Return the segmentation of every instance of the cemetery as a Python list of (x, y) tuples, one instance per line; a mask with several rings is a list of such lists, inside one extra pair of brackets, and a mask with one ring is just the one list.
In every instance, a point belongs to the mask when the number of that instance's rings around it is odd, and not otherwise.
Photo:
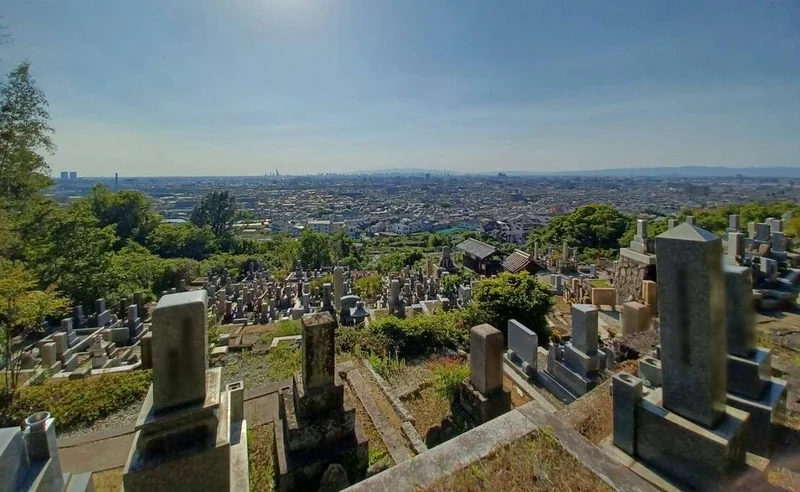
[[(794, 386), (800, 371), (786, 365), (791, 338), (760, 329), (766, 308), (784, 309), (781, 322), (792, 321), (792, 306), (763, 301), (796, 292), (797, 254), (786, 252), (776, 223), (740, 243), (741, 232), (730, 232), (726, 242), (688, 221), (648, 239), (646, 220), (637, 221), (637, 234), (616, 265), (582, 264), (567, 244), (552, 261), (548, 250), (532, 257), (549, 269), (540, 288), (553, 300), (539, 327), (501, 310), (494, 324), (470, 321), (487, 317), (483, 282), (515, 278), (500, 275), (463, 281), (446, 247), (439, 262), (382, 276), (343, 268), (304, 270), (301, 265), (281, 279), (252, 262), (240, 279), (223, 272), (181, 282), (149, 304), (141, 294), (130, 296), (113, 313), (100, 298), (89, 316), (79, 307), (25, 351), (20, 380), (24, 395), (51, 414), (16, 414), (31, 421), (21, 428), (4, 429), (3, 458), (14, 463), (13, 484), (50, 480), (49, 490), (119, 490), (143, 490), (163, 485), (231, 490), (452, 489), (501, 486), (492, 470), (508, 470), (510, 483), (537, 483), (530, 488), (564, 487), (636, 490), (703, 488), (739, 480), (783, 486), (796, 478), (787, 453), (800, 450), (800, 423)], [(77, 421), (54, 405), (62, 387), (100, 387), (131, 376), (131, 390), (118, 403), (101, 403)], [(43, 425), (52, 442), (43, 456), (26, 436)], [(379, 292), (360, 292), (358, 280), (370, 275), (379, 279)], [(31, 467), (37, 458), (19, 459), (20, 453), (49, 457), (50, 467)]]

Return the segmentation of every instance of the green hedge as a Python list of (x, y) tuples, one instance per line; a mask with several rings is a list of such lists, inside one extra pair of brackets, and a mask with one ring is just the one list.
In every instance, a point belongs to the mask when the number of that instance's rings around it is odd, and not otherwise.
[(7, 404), (0, 408), (0, 426), (19, 426), (24, 418), (37, 411), (48, 411), (56, 421), (57, 428), (62, 430), (89, 424), (110, 414), (142, 400), (146, 394), (151, 382), (152, 374), (150, 370), (91, 377), (77, 380), (51, 380), (36, 386), (27, 386), (22, 388), (10, 406)]

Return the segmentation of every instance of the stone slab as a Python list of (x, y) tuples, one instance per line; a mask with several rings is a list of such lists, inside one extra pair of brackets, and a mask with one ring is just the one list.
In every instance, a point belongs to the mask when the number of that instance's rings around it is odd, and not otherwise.
[(772, 378), (768, 386), (759, 399), (750, 399), (728, 393), (727, 401), (728, 405), (748, 413), (750, 415), (748, 423), (749, 428), (747, 438), (748, 444), (747, 451), (765, 457), (770, 455), (770, 444), (776, 436), (773, 430), (772, 423), (776, 414), (785, 411), (787, 392), (787, 381), (777, 378)]
[(620, 255), (640, 263), (647, 265), (652, 265), (656, 264), (656, 256), (651, 254), (636, 252), (629, 248), (620, 248)]
[(207, 318), (207, 293), (203, 290), (200, 290), (162, 296), (152, 314), (152, 321), (153, 409), (157, 412), (205, 401), (206, 395), (206, 371), (208, 365)]
[(491, 454), (500, 446), (511, 443), (530, 434), (538, 428), (518, 410), (513, 410), (439, 445), (422, 454), (352, 486), (347, 490), (354, 491), (381, 491), (412, 492), (431, 485), (437, 481)]

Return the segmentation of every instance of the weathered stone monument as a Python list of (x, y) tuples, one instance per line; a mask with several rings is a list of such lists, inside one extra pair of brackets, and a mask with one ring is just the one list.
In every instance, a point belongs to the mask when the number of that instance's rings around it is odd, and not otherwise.
[(724, 271), (725, 277), (727, 334), (727, 405), (749, 412), (748, 451), (767, 457), (772, 434), (772, 423), (774, 415), (785, 410), (786, 390), (787, 381), (772, 376), (771, 353), (769, 349), (757, 346), (757, 333), (753, 305), (751, 270), (746, 267), (726, 266)]
[(136, 423), (133, 443), (124, 471), (123, 479), (125, 491), (178, 490), (248, 490), (246, 423), (231, 417), (244, 415), (240, 408), (233, 409), (229, 391), (221, 389), (221, 368), (208, 369), (207, 316), (207, 291), (200, 290), (163, 296), (152, 314), (152, 354), (153, 380)]
[(649, 329), (652, 318), (652, 310), (645, 304), (632, 301), (623, 304), (622, 317), (622, 334), (625, 336), (645, 331)]
[(658, 297), (660, 321), (660, 347), (663, 387), (645, 392), (642, 380), (627, 373), (615, 374), (613, 381), (614, 428), (613, 443), (628, 454), (685, 485), (702, 488), (714, 487), (744, 465), (748, 414), (726, 405), (727, 380), (726, 372), (725, 292), (722, 264), (722, 244), (719, 238), (688, 221), (665, 232), (656, 238), (658, 254)]
[(470, 329), (470, 376), (460, 383), (460, 403), (478, 423), (484, 423), (511, 410), (510, 392), (503, 388), (503, 336), (501, 332), (489, 324), (481, 324)]
[(305, 315), (302, 319), (302, 370), (294, 375), (292, 387), (282, 392), (279, 398), (280, 414), (275, 426), (275, 442), (277, 457), (278, 488), (282, 491), (305, 490), (316, 490), (324, 473), (332, 465), (341, 465), (346, 472), (350, 483), (354, 483), (364, 478), (368, 465), (368, 442), (359, 423), (356, 419), (355, 409), (344, 390), (343, 382), (335, 370), (335, 340), (336, 321), (330, 312), (324, 311)]
[(505, 359), (526, 376), (531, 378), (535, 377), (538, 369), (538, 338), (537, 334), (516, 320), (513, 319), (508, 321), (507, 331), (508, 333), (508, 349), (505, 355)]
[(333, 298), (335, 307), (337, 310), (341, 310), (341, 299), (345, 294), (345, 290), (343, 273), (343, 269), (339, 266), (334, 268), (333, 275), (334, 285), (333, 283), (334, 291), (334, 298)]
[(552, 343), (549, 348), (547, 368), (542, 378), (543, 382), (552, 392), (573, 400), (587, 393), (597, 385), (607, 365), (608, 356), (605, 350), (599, 349), (598, 336), (598, 309), (592, 304), (573, 304), (572, 309), (572, 341), (562, 344)]

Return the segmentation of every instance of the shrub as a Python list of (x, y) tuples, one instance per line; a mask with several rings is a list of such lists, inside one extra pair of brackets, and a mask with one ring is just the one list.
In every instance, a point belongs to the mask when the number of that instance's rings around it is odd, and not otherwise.
[[(366, 358), (378, 374), (387, 379), (393, 376), (400, 374), (406, 366), (405, 360), (398, 357), (396, 352), (394, 356), (390, 355), (377, 355), (371, 352)], [(360, 347), (357, 346), (356, 355), (360, 356)]]
[(379, 334), (383, 334), (390, 342), (389, 350), (404, 358), (408, 358), (431, 353), (437, 353), (447, 349), (454, 349), (465, 346), (469, 337), (469, 327), (459, 312), (445, 312), (434, 314), (430, 316), (416, 316), (411, 318), (403, 319), (392, 317), (383, 318), (369, 325), (369, 331)]
[(60, 429), (68, 429), (76, 426), (89, 424), (114, 412), (134, 404), (143, 399), (147, 392), (151, 381), (151, 371), (137, 371), (128, 373), (105, 375), (76, 380), (49, 381), (41, 385), (23, 387), (11, 406), (0, 409), (0, 426), (18, 426), (24, 418), (35, 412), (45, 410), (51, 414)]
[(470, 375), (470, 369), (466, 361), (461, 358), (449, 358), (445, 359), (440, 359), (434, 366), (432, 363), (432, 368), (434, 380), (434, 387), (439, 395), (451, 401), (453, 400), (458, 392), (460, 383)]

